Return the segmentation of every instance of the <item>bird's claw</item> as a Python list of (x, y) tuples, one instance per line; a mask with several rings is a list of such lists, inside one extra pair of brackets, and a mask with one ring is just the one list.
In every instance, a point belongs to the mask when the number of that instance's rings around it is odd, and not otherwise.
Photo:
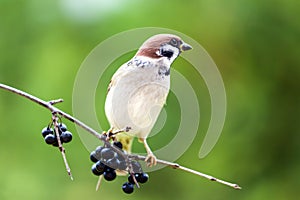
[(152, 153), (150, 153), (150, 155), (149, 153), (145, 159), (145, 162), (147, 162), (147, 166), (150, 167), (155, 166), (157, 164), (157, 160), (156, 156)]
[(106, 140), (109, 141), (110, 139), (114, 139), (115, 135), (116, 135), (123, 132), (129, 132), (131, 129), (131, 127), (127, 126), (125, 128), (117, 130), (113, 130), (115, 129), (111, 127), (108, 131), (103, 131), (102, 134), (106, 136)]

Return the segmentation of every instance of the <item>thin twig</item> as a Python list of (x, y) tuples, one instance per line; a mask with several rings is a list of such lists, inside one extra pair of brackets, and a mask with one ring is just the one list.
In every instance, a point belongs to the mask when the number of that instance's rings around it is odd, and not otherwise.
[(101, 182), (103, 178), (103, 175), (100, 175), (97, 182), (96, 187), (96, 191), (98, 191), (101, 185)]
[[(107, 142), (106, 137), (105, 135), (99, 133), (82, 122), (70, 115), (53, 106), (53, 104), (60, 102), (62, 102), (62, 100), (56, 100), (48, 102), (47, 102), (27, 93), (17, 89), (0, 83), (0, 88), (12, 92), (16, 94), (24, 97), (46, 108), (51, 111), (53, 115), (58, 114), (76, 124), (84, 129), (89, 133), (93, 135), (100, 140), (104, 141), (105, 143), (109, 145), (119, 153), (121, 152), (118, 148), (113, 145), (111, 145)], [(157, 159), (157, 163), (164, 165), (169, 166), (175, 169), (179, 169), (205, 178), (212, 181), (215, 181), (233, 188), (236, 189), (242, 189), (239, 185), (218, 179), (214, 177), (182, 166), (176, 163), (173, 163), (168, 161)], [(143, 161), (147, 158), (144, 156), (137, 155), (133, 155), (127, 154), (129, 155), (123, 155), (137, 160), (143, 160)]]
[(47, 103), (50, 103), (52, 105), (63, 102), (63, 99), (58, 99), (56, 100), (51, 100)]
[[(72, 175), (71, 170), (67, 161), (67, 160), (64, 147), (62, 145), (62, 141), (61, 143), (58, 127), (59, 127), (58, 122), (58, 115), (57, 117), (54, 113), (52, 116), (52, 119), (54, 127), (56, 137), (58, 142), (58, 146), (60, 151), (62, 155), (66, 170), (71, 179), (72, 180), (73, 180), (73, 176)], [(57, 101), (56, 101), (57, 103), (59, 102)]]
[[(177, 163), (175, 163), (163, 160), (157, 159), (157, 163), (160, 164), (168, 166), (173, 168), (174, 169), (180, 169), (180, 170), (188, 172), (202, 177), (207, 179), (211, 181), (215, 181), (222, 184), (226, 185), (235, 189), (243, 189), (237, 184), (231, 183), (214, 177), (210, 175), (205, 174), (194, 170), (180, 165)], [(146, 156), (136, 155), (131, 154), (130, 157), (137, 160), (145, 160), (146, 158)]]

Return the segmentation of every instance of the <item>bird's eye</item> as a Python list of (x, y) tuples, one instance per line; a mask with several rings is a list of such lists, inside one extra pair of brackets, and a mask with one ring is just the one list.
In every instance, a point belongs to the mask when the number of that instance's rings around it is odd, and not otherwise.
[(171, 38), (170, 44), (174, 46), (177, 46), (177, 42), (178, 43), (176, 39), (174, 37), (172, 40)]

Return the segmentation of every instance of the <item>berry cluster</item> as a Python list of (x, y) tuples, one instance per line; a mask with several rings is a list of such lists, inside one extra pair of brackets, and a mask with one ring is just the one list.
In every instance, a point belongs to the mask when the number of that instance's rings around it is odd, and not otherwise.
[(134, 160), (126, 160), (125, 158), (126, 152), (122, 151), (122, 142), (113, 142), (113, 146), (117, 147), (121, 150), (122, 154), (111, 147), (106, 145), (102, 146), (98, 146), (95, 151), (91, 152), (90, 156), (90, 160), (94, 163), (91, 169), (93, 174), (97, 176), (103, 175), (104, 179), (108, 181), (111, 181), (115, 179), (117, 175), (116, 170), (121, 171), (128, 171), (129, 175), (128, 177), (128, 181), (122, 185), (122, 189), (125, 193), (129, 194), (134, 191), (134, 185), (137, 183), (143, 183), (147, 182), (149, 178), (148, 174), (144, 173), (141, 166), (139, 162)]
[[(49, 124), (47, 127), (43, 128), (42, 132), (42, 136), (43, 136), (46, 143), (53, 146), (58, 147), (58, 141), (55, 132), (51, 126)], [(67, 126), (65, 124), (61, 123), (59, 123), (58, 126), (58, 130), (60, 138), (61, 143), (69, 143), (72, 139), (72, 133), (67, 130)]]
[[(139, 183), (145, 183), (147, 182), (149, 178), (148, 174), (143, 172), (141, 172), (137, 173), (129, 174), (128, 178), (128, 182), (127, 182), (122, 185), (122, 189), (125, 193), (129, 194), (133, 192), (135, 183), (137, 183), (134, 181), (136, 180)], [(135, 177), (135, 180), (134, 179)]]

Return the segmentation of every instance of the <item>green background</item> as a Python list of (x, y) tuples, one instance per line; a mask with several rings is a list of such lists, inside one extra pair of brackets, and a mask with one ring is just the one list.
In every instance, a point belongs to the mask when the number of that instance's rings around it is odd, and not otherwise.
[[(122, 177), (110, 183), (104, 182), (100, 191), (95, 192), (96, 177), (91, 174), (90, 169), (89, 153), (81, 142), (73, 125), (65, 120), (69, 128), (74, 134), (73, 142), (65, 145), (68, 158), (75, 180), (71, 181), (66, 174), (61, 156), (58, 150), (45, 144), (39, 132), (49, 122), (51, 115), (47, 110), (29, 101), (5, 91), (0, 90), (0, 161), (0, 199), (106, 199), (236, 199), (241, 200), (264, 199), (295, 199), (299, 196), (300, 162), (300, 119), (300, 97), (299, 93), (300, 65), (300, 6), (297, 0), (277, 0), (249, 1), (231, 0), (227, 1), (213, 0), (207, 1), (195, 0), (185, 1), (175, 0), (157, 1), (120, 0), (58, 1), (46, 0), (42, 1), (34, 0), (20, 1), (0, 0), (0, 82), (22, 89), (45, 100), (63, 98), (66, 102), (57, 106), (68, 113), (72, 113), (72, 92), (75, 76), (82, 62), (94, 47), (110, 36), (126, 30), (141, 27), (162, 27), (177, 30), (195, 39), (206, 49), (218, 66), (223, 78), (226, 89), (228, 103), (226, 120), (222, 135), (212, 152), (202, 160), (198, 158), (199, 149), (209, 122), (210, 114), (208, 93), (201, 77), (195, 78), (193, 70), (180, 58), (174, 64), (174, 68), (179, 69), (186, 77), (190, 77), (191, 84), (197, 89), (201, 111), (201, 122), (197, 137), (184, 155), (177, 160), (178, 163), (227, 180), (239, 183), (244, 188), (240, 191), (206, 180), (191, 174), (167, 168), (150, 173), (150, 181), (131, 195), (124, 194), (120, 188), (126, 178)], [(175, 113), (166, 127), (170, 129), (177, 125), (176, 106), (172, 107), (177, 100), (171, 96), (168, 101), (169, 111)], [(148, 141), (153, 149), (161, 147), (160, 141), (164, 140), (161, 135)], [(103, 114), (103, 103), (97, 105), (99, 118), (104, 120), (104, 126), (108, 127)]]

